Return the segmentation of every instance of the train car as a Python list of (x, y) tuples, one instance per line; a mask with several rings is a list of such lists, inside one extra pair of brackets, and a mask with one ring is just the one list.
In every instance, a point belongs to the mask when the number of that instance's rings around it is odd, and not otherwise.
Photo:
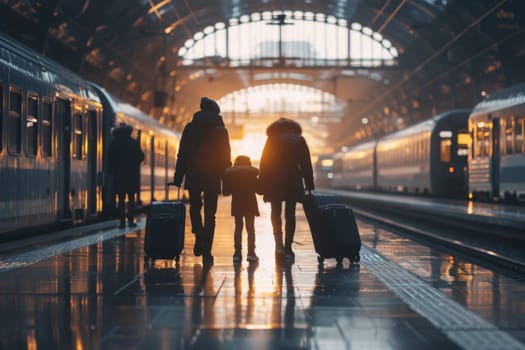
[(0, 36), (0, 232), (52, 223), (63, 220), (83, 219), (88, 213), (96, 213), (101, 207), (101, 201), (97, 201), (96, 173), (102, 168), (102, 159), (95, 140), (99, 136), (102, 113), (102, 107), (100, 101), (83, 80), (58, 65), (13, 41), (4, 35)]
[(349, 148), (343, 151), (337, 153), (334, 157), (334, 177), (332, 182), (334, 187), (355, 190), (374, 190), (377, 185), (376, 160), (376, 152), (375, 152), (377, 141), (373, 140)]
[(59, 222), (82, 222), (92, 218), (98, 218), (115, 204), (106, 174), (107, 148), (111, 135), (111, 128), (121, 121), (132, 125), (146, 155), (146, 161), (141, 170), (142, 185), (140, 198), (146, 204), (156, 199), (169, 198), (166, 184), (175, 166), (176, 153), (180, 137), (131, 105), (116, 100), (102, 89), (84, 80), (72, 72), (4, 35), (0, 35), (0, 233), (39, 228)]
[(416, 193), (426, 193), (437, 196), (455, 197), (459, 198), (466, 197), (467, 188), (466, 183), (467, 160), (468, 146), (470, 139), (468, 132), (468, 124), (469, 110), (453, 110), (438, 115), (429, 120), (417, 124), (382, 138), (378, 142), (376, 147), (377, 167), (377, 188), (384, 191)]
[(326, 188), (331, 187), (333, 178), (334, 172), (333, 173), (334, 163), (333, 156), (329, 154), (323, 154), (318, 156), (317, 160), (314, 165), (314, 176), (315, 184), (317, 188)]
[[(133, 127), (132, 137), (137, 139), (145, 155), (145, 159), (141, 167), (141, 189), (138, 195), (137, 202), (141, 205), (147, 205), (156, 200), (169, 199), (168, 190), (166, 185), (172, 177), (175, 166), (177, 151), (180, 139), (180, 134), (168, 129), (154, 119), (135, 107), (112, 96), (105, 90), (95, 84), (91, 84), (102, 101), (104, 126), (102, 138), (104, 151), (104, 169), (107, 169), (107, 149), (112, 137), (111, 129), (120, 123), (125, 123)], [(111, 216), (114, 209), (114, 198), (109, 175), (105, 172), (104, 191), (104, 216)]]
[(525, 84), (519, 84), (496, 92), (488, 96), (474, 108), (469, 118), (469, 130), (472, 136), (472, 146), (468, 153), (469, 174), (468, 178), (469, 198), (477, 200), (503, 200), (516, 202), (525, 200), (525, 143), (524, 139), (525, 131)]

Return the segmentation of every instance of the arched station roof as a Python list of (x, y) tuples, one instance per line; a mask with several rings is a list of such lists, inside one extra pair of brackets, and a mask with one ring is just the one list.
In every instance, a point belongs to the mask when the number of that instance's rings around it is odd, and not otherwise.
[[(337, 138), (341, 143), (354, 141), (379, 133), (391, 131), (401, 118), (406, 125), (447, 108), (472, 106), (480, 97), (480, 91), (489, 91), (524, 80), (525, 29), (525, 2), (520, 0), (226, 0), (6, 0), (0, 3), (0, 30), (67, 66), (74, 71), (103, 86), (120, 97), (160, 117), (161, 121), (178, 128), (186, 121), (203, 94), (218, 99), (234, 91), (265, 83), (298, 83), (330, 92), (347, 104), (345, 127)], [(190, 39), (207, 27), (265, 11), (275, 13), (302, 11), (359, 24), (387, 39), (399, 53), (398, 64), (390, 70), (358, 69), (325, 69), (309, 70), (276, 68), (271, 72), (246, 69), (222, 69), (211, 62), (207, 69), (191, 71), (179, 70), (179, 49)], [(153, 103), (156, 91), (167, 89), (171, 110), (155, 108)], [(370, 122), (365, 125), (359, 123), (364, 118)]]

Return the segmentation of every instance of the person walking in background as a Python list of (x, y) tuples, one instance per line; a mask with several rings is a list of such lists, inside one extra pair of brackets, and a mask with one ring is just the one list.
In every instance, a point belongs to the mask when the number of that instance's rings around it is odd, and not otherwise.
[[(203, 257), (203, 265), (213, 264), (212, 246), (215, 228), (215, 219), (218, 197), (221, 191), (221, 179), (224, 172), (231, 164), (231, 154), (229, 140), (229, 136), (220, 113), (220, 107), (216, 102), (204, 96), (200, 103), (200, 110), (193, 115), (193, 119), (184, 127), (179, 147), (174, 177), (174, 184), (180, 187), (185, 177), (185, 188), (189, 191), (190, 211), (190, 218), (193, 232), (195, 236), (194, 255)], [(204, 204), (204, 223), (201, 214), (201, 209)], [(204, 203), (201, 199), (201, 193), (204, 197)]]
[[(302, 135), (302, 127), (296, 122), (286, 118), (280, 118), (269, 126), (266, 131), (268, 137), (261, 156), (259, 180), (261, 193), (265, 202), (271, 202), (271, 218), (275, 243), (275, 255), (278, 260), (284, 259), (293, 260), (295, 256), (292, 247), (296, 223), (295, 211), (296, 203), (302, 201), (306, 190), (310, 191), (314, 189), (313, 172), (309, 149)], [(283, 248), (283, 235), (281, 214), (283, 201), (285, 205), (285, 239)]]
[[(108, 170), (112, 178), (113, 189), (118, 198), (117, 215), (120, 220), (119, 228), (125, 228), (125, 220), (127, 216), (129, 227), (137, 227), (134, 219), (136, 211), (135, 195), (140, 189), (140, 164), (144, 159), (144, 154), (137, 140), (130, 138), (133, 128), (125, 123), (121, 123), (112, 130), (113, 138), (109, 146), (108, 155)], [(128, 200), (127, 207), (127, 212), (126, 214), (125, 205), (126, 195)]]
[(236, 158), (233, 167), (226, 170), (223, 179), (223, 195), (232, 195), (231, 210), (231, 215), (235, 217), (234, 248), (233, 262), (238, 264), (242, 259), (242, 243), (243, 217), (246, 224), (246, 229), (248, 236), (248, 248), (247, 261), (252, 262), (260, 261), (255, 252), (255, 231), (254, 224), (255, 216), (259, 216), (258, 206), (256, 196), (256, 192), (258, 188), (258, 169), (252, 166), (249, 156), (240, 155)]

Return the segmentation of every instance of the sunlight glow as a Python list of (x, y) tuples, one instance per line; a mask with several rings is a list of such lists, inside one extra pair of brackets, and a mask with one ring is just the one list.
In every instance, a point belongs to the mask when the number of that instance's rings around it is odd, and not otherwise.
[[(351, 60), (351, 65), (360, 66), (376, 66), (380, 64), (393, 64), (398, 55), (398, 51), (393, 47), (391, 42), (369, 28), (356, 23), (350, 23), (332, 16), (327, 16), (321, 13), (313, 13), (298, 11), (275, 11), (271, 12), (255, 13), (237, 18), (230, 19), (227, 26), (217, 24), (213, 27), (208, 27), (202, 32), (196, 33), (192, 39), (188, 39), (180, 49), (178, 53), (183, 59), (183, 64), (194, 64), (196, 60), (200, 60), (206, 57), (214, 57), (227, 58), (241, 64), (246, 64), (255, 59), (265, 59), (279, 57), (280, 49), (283, 57), (305, 60), (309, 59), (316, 64), (327, 64), (318, 60)], [(284, 25), (279, 25), (278, 16), (286, 16), (283, 21)], [(279, 45), (279, 36), (282, 36), (282, 45)]]
[(256, 165), (259, 160), (266, 141), (265, 126), (261, 125), (258, 131), (256, 130), (250, 132), (246, 134), (244, 138), (240, 140), (232, 140), (230, 141), (232, 153), (232, 162), (237, 156), (241, 155), (245, 155), (249, 156), (252, 161), (252, 165)]
[(309, 113), (308, 119), (314, 116), (320, 116), (319, 121), (323, 121), (323, 115), (335, 116), (342, 112), (343, 107), (336, 99), (334, 95), (330, 94), (318, 89), (296, 84), (265, 84), (251, 87), (233, 92), (221, 98), (218, 102), (224, 112), (233, 113), (247, 113), (270, 114), (293, 113), (298, 114)]
[(243, 139), (231, 141), (233, 159), (240, 154), (248, 155), (253, 161), (258, 161), (266, 140), (265, 130), (269, 124), (281, 117), (289, 118), (298, 121), (303, 129), (303, 135), (307, 141), (312, 155), (319, 153), (325, 153), (330, 146), (327, 138), (328, 134), (327, 129), (329, 123), (339, 123), (342, 118), (344, 107), (344, 103), (336, 99), (334, 95), (315, 88), (294, 84), (265, 84), (251, 87), (233, 92), (218, 100), (226, 125), (238, 125), (243, 127), (244, 135)]

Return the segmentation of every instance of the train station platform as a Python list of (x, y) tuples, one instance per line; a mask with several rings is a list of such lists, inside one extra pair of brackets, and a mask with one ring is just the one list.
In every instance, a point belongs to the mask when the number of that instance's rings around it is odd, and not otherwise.
[(360, 265), (350, 266), (346, 260), (342, 267), (328, 258), (322, 267), (318, 265), (308, 226), (301, 207), (297, 208), (297, 227), (294, 246), (296, 258), (294, 263), (280, 265), (275, 262), (269, 205), (260, 202), (261, 217), (256, 218), (257, 253), (261, 259), (257, 265), (246, 262), (246, 248), (241, 264), (233, 265), (233, 219), (230, 215), (230, 198), (220, 197), (213, 251), (216, 260), (213, 266), (203, 267), (201, 258), (192, 255), (194, 239), (187, 222), (185, 249), (178, 265), (173, 261), (157, 261), (153, 269), (145, 269), (143, 262), (144, 218), (135, 230), (118, 229), (116, 222), (101, 224), (90, 234), (82, 235), (82, 228), (73, 230), (74, 234), (47, 242), (35, 239), (32, 243), (0, 244), (0, 349), (371, 349), (525, 349), (525, 279), (521, 276), (508, 276), (459, 259), (436, 249), (426, 247), (366, 222), (358, 222), (363, 242)]
[(468, 221), (480, 225), (486, 224), (525, 232), (525, 206), (521, 205), (506, 205), (502, 203), (490, 203), (476, 202), (464, 200), (455, 200), (425, 196), (413, 196), (402, 194), (374, 193), (334, 190), (330, 189), (325, 191), (327, 191), (344, 198), (357, 201), (366, 201), (385, 204), (402, 207), (407, 211), (425, 212), (450, 218), (450, 220), (459, 220)]

